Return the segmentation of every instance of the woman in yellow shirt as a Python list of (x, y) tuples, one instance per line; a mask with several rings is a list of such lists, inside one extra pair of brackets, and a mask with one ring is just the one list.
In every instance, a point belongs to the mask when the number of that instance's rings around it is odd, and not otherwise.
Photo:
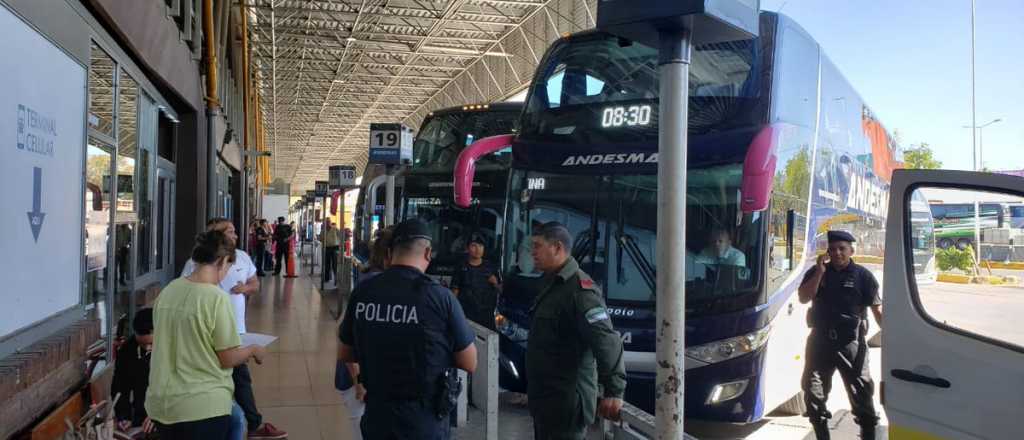
[(191, 258), (198, 266), (190, 276), (177, 279), (162, 290), (154, 306), (154, 339), (150, 374), (145, 406), (150, 418), (155, 422), (160, 438), (165, 440), (188, 439), (227, 440), (230, 429), (233, 391), (232, 368), (252, 358), (261, 363), (266, 350), (258, 346), (241, 347), (231, 303), (218, 286), (233, 263), (235, 252), (230, 240), (220, 231), (199, 234)]

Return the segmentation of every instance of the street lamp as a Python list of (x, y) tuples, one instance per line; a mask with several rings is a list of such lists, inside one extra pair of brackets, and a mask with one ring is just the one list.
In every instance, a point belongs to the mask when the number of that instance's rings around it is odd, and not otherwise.
[(983, 158), (983, 129), (988, 126), (1003, 120), (1001, 118), (997, 118), (989, 122), (975, 127), (967, 125), (963, 126), (963, 128), (976, 128), (978, 131), (978, 148), (976, 170), (985, 168)]

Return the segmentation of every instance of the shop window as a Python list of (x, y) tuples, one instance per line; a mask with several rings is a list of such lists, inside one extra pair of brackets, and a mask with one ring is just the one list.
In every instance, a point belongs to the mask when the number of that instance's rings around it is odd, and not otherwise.
[(86, 288), (83, 303), (104, 304), (110, 279), (108, 268), (108, 239), (110, 235), (110, 191), (108, 182), (110, 178), (114, 147), (90, 136), (87, 148), (86, 171), (86, 185), (84, 194), (85, 212), (85, 252), (87, 263)]
[(115, 64), (111, 57), (94, 43), (92, 45), (88, 84), (89, 94), (88, 124), (91, 129), (114, 138), (114, 78)]
[(159, 157), (171, 162), (175, 162), (174, 151), (174, 143), (176, 124), (165, 112), (159, 112), (158, 123), (157, 144)]
[(135, 180), (137, 153), (138, 103), (138, 85), (129, 75), (121, 70), (119, 79), (118, 96), (118, 122), (117, 126), (118, 160), (117, 211), (135, 211)]

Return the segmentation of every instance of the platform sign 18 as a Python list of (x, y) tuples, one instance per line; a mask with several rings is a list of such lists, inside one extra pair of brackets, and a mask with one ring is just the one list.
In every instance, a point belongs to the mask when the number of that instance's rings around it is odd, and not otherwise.
[(377, 164), (395, 165), (412, 164), (412, 154), (413, 134), (411, 129), (402, 124), (394, 123), (370, 123), (369, 162)]
[(335, 165), (329, 167), (329, 178), (330, 188), (339, 190), (351, 188), (355, 187), (356, 170), (354, 166), (348, 165)]

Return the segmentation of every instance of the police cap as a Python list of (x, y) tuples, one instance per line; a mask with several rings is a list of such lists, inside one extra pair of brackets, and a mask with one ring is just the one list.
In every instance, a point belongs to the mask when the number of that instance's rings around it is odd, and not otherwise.
[(854, 243), (856, 241), (853, 235), (845, 231), (837, 230), (828, 231), (827, 235), (829, 243), (840, 241), (845, 241), (850, 243)]
[(486, 247), (486, 242), (484, 238), (481, 234), (477, 233), (473, 233), (470, 237), (468, 243), (475, 243)]
[(425, 223), (418, 219), (414, 218), (399, 223), (395, 226), (391, 240), (391, 245), (393, 246), (398, 244), (405, 243), (418, 239), (432, 240), (429, 229)]

